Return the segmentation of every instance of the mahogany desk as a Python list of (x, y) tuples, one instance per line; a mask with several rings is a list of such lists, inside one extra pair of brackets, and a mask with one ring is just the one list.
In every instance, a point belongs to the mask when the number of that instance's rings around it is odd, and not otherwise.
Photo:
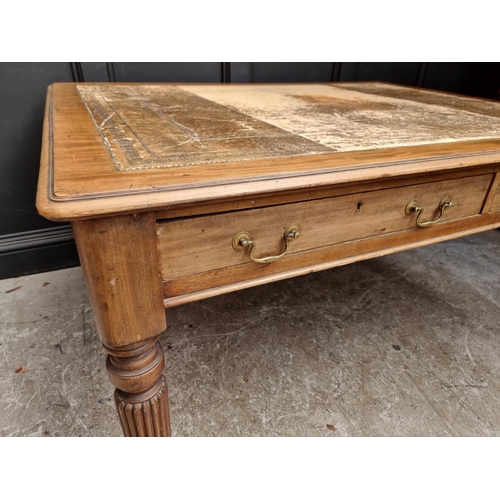
[(167, 388), (163, 374), (165, 357), (157, 339), (166, 327), (165, 308), (216, 295), (490, 229), (500, 227), (500, 103), (378, 83), (238, 85), (96, 84), (53, 84), (48, 91), (37, 202), (38, 211), (50, 220), (71, 221), (101, 341), (109, 354), (106, 362), (125, 436), (170, 435)]

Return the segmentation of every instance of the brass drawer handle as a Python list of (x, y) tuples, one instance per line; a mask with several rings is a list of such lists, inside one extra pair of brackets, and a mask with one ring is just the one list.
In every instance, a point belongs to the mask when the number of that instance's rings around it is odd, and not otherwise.
[(439, 205), (439, 209), (440, 213), (437, 219), (430, 221), (422, 222), (421, 219), (423, 212), (423, 208), (418, 206), (418, 202), (415, 200), (410, 201), (405, 208), (405, 215), (410, 216), (415, 213), (417, 214), (416, 224), (420, 227), (428, 227), (433, 225), (439, 222), (442, 218), (445, 209), (452, 206), (452, 202), (450, 197), (445, 197), (440, 201)]
[(301, 227), (297, 224), (291, 224), (286, 230), (284, 234), (285, 247), (282, 253), (278, 255), (262, 257), (258, 258), (253, 255), (256, 246), (249, 233), (244, 231), (239, 233), (234, 236), (232, 245), (235, 250), (239, 251), (243, 251), (249, 248), (249, 256), (252, 261), (261, 264), (267, 264), (281, 259), (286, 253), (288, 249), (289, 241), (296, 239), (300, 236)]

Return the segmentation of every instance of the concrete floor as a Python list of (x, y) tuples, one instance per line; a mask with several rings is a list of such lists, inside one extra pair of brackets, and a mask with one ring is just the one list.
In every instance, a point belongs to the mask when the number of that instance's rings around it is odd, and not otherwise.
[[(500, 230), (481, 234), (213, 298), (167, 310), (168, 329), (161, 338), (166, 354), (166, 376), (169, 384), (173, 435), (183, 436), (500, 436)], [(0, 351), (4, 360), (0, 368), (0, 436), (121, 436), (105, 366), (105, 354), (98, 340), (80, 268), (76, 268), (0, 281)]]

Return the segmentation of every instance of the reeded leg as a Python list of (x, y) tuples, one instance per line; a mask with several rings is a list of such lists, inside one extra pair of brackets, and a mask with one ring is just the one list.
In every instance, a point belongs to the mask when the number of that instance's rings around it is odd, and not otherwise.
[(73, 222), (73, 230), (100, 338), (108, 353), (107, 368), (111, 381), (116, 388), (115, 398), (122, 427), (126, 436), (170, 436), (170, 429), (167, 387), (162, 373), (164, 368), (164, 354), (157, 337), (166, 327), (166, 322), (156, 236), (156, 226), (154, 214), (137, 214), (77, 221)]
[(124, 435), (136, 437), (159, 436), (170, 436), (170, 426), (167, 385), (163, 374), (164, 364), (164, 357), (163, 350), (156, 337), (149, 340), (118, 348), (105, 347), (109, 354), (107, 361), (107, 367), (110, 379), (116, 388), (115, 395), (115, 400)]

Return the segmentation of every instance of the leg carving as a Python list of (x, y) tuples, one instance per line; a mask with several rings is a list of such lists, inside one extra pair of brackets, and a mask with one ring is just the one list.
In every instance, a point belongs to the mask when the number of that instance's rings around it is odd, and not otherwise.
[(123, 431), (125, 436), (170, 436), (170, 425), (167, 387), (163, 372), (165, 362), (162, 348), (157, 337), (151, 339), (122, 347), (112, 347), (104, 346), (109, 354), (107, 360), (107, 369), (111, 381), (116, 388), (115, 395), (115, 400)]

